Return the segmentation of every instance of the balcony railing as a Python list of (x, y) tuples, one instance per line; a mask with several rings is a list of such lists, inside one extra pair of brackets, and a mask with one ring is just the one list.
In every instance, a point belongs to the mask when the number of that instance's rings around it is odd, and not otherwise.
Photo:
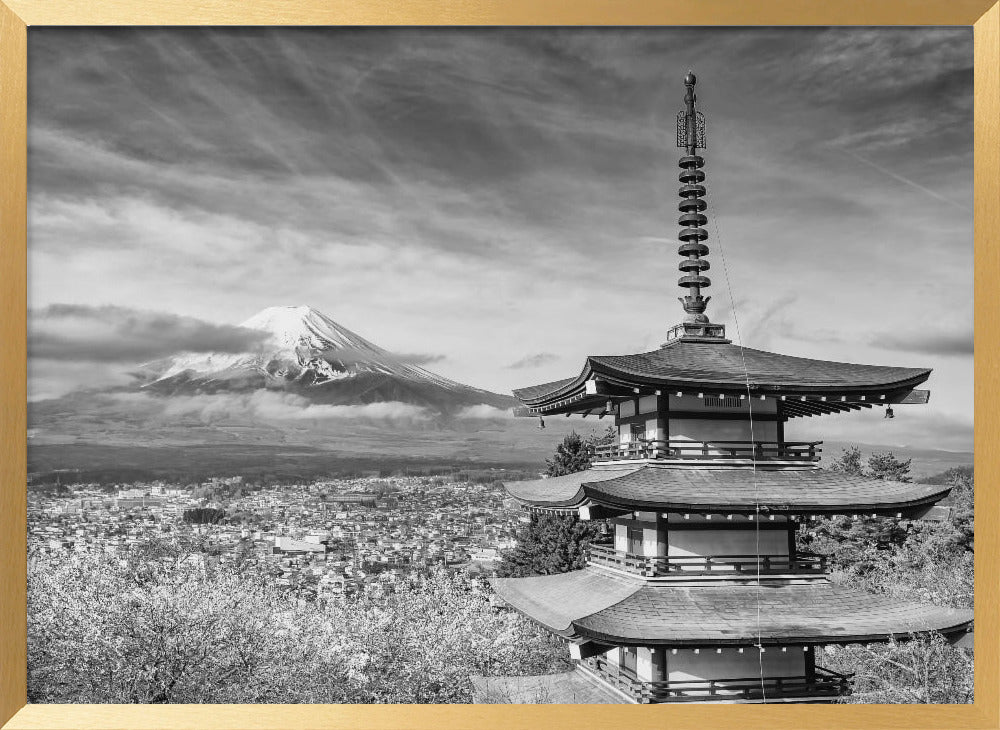
[(777, 555), (727, 554), (704, 556), (646, 556), (615, 550), (611, 543), (591, 543), (589, 547), (589, 559), (591, 563), (651, 577), (686, 575), (746, 575), (750, 576), (784, 574), (824, 574), (827, 569), (827, 556), (799, 552), (793, 557)]
[(581, 662), (610, 685), (622, 691), (639, 703), (649, 703), (764, 700), (799, 698), (834, 698), (851, 694), (851, 675), (845, 675), (816, 666), (813, 675), (728, 678), (722, 679), (646, 681), (639, 680), (630, 670), (611, 664), (604, 657), (591, 657)]
[(596, 446), (594, 450), (594, 461), (653, 459), (686, 460), (696, 461), (713, 460), (778, 461), (813, 462), (819, 461), (822, 442), (711, 441), (639, 439), (634, 441)]

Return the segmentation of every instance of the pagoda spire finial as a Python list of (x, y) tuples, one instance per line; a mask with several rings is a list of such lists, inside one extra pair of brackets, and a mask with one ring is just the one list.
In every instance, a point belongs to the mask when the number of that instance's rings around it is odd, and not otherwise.
[(719, 339), (725, 337), (723, 325), (712, 325), (705, 311), (711, 298), (702, 295), (702, 289), (711, 285), (711, 280), (702, 273), (711, 267), (705, 257), (710, 251), (704, 241), (708, 238), (705, 194), (704, 158), (697, 151), (706, 147), (704, 115), (696, 110), (695, 75), (690, 70), (684, 80), (686, 90), (685, 107), (677, 116), (677, 146), (685, 149), (686, 154), (679, 159), (681, 186), (679, 190), (680, 201), (678, 207), (681, 213), (678, 223), (685, 227), (679, 232), (680, 245), (677, 253), (684, 258), (678, 263), (682, 274), (678, 281), (679, 286), (687, 290), (687, 294), (679, 299), (686, 314), (682, 324), (672, 329), (669, 338), (688, 337)]

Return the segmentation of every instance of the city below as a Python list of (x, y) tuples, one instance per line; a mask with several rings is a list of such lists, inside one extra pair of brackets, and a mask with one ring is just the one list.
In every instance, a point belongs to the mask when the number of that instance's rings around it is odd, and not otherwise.
[(503, 494), (498, 472), (462, 472), (441, 476), (338, 479), (291, 485), (260, 487), (246, 483), (243, 477), (214, 478), (199, 484), (182, 486), (161, 481), (124, 485), (77, 484), (29, 490), (29, 551), (122, 553), (141, 547), (162, 546), (161, 560), (169, 559), (171, 545), (198, 548), (185, 553), (185, 560), (195, 560), (203, 570), (229, 565), (257, 569), (300, 600), (324, 600), (365, 591), (370, 584), (384, 585), (440, 566), (472, 574), (492, 574), (502, 551), (513, 546), (516, 529), (530, 518)]

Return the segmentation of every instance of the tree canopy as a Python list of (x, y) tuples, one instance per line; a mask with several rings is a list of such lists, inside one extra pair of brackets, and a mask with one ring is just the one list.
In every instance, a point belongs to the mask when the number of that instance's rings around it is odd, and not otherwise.
[[(518, 534), (516, 547), (504, 553), (498, 568), (498, 576), (520, 576), (568, 572), (585, 566), (590, 542), (604, 533), (604, 522), (580, 521), (575, 515), (543, 514), (532, 514), (528, 523)], [(575, 431), (566, 436), (558, 446), (552, 459), (547, 460), (547, 476), (559, 476), (585, 470), (591, 466), (594, 446), (612, 441), (618, 435), (613, 426), (583, 438)]]

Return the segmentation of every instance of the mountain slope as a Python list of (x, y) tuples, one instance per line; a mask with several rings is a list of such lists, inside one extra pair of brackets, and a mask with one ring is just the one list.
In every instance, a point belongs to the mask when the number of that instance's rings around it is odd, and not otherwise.
[(400, 402), (427, 408), (443, 414), (451, 414), (469, 406), (486, 405), (506, 409), (515, 405), (512, 398), (458, 383), (411, 363), (381, 348), (314, 309), (304, 306), (267, 308), (242, 323), (242, 327), (265, 334), (263, 344), (253, 352), (182, 354), (145, 366), (148, 380), (142, 387), (146, 390), (161, 395), (184, 395), (225, 392), (246, 392), (264, 388), (292, 392), (318, 404), (352, 405), (386, 402)]

